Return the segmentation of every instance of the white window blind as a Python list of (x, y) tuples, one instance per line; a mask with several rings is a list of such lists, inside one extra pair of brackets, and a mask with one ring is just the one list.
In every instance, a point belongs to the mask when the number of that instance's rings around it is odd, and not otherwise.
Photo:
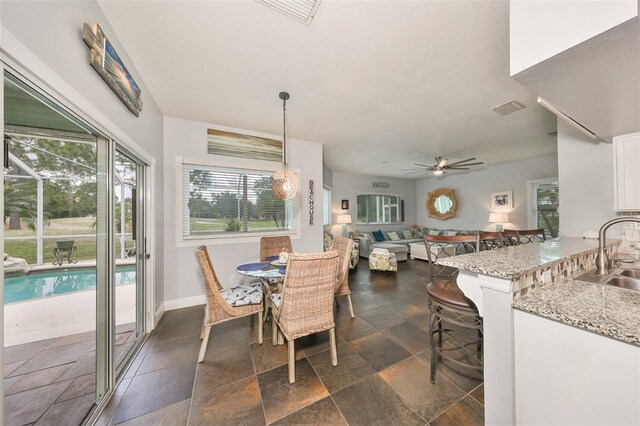
[(295, 204), (291, 201), (281, 201), (273, 199), (271, 183), (272, 171), (263, 171), (223, 168), (192, 164), (182, 164), (182, 230), (183, 238), (205, 238), (209, 236), (230, 236), (251, 233), (265, 233), (277, 231), (295, 231)]

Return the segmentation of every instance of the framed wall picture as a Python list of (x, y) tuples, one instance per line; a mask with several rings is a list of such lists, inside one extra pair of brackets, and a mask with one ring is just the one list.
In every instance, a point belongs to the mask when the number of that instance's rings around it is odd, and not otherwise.
[(344, 210), (348, 210), (349, 208), (349, 200), (341, 200), (341, 209)]
[(141, 90), (135, 81), (109, 40), (96, 22), (91, 25), (83, 24), (83, 40), (91, 50), (90, 53), (90, 63), (97, 72), (133, 114), (138, 117), (142, 109)]
[(208, 154), (238, 157), (279, 162), (283, 161), (283, 153), (282, 142), (277, 140), (247, 135), (213, 129), (207, 129), (207, 150)]
[(490, 204), (490, 210), (507, 210), (513, 208), (513, 191), (503, 191), (491, 193)]

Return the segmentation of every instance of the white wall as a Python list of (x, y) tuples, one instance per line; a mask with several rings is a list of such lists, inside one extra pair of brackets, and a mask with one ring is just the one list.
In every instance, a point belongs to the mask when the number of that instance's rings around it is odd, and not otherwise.
[[(432, 177), (418, 181), (416, 188), (417, 212), (417, 220), (420, 225), (440, 229), (475, 230), (495, 230), (495, 225), (488, 222), (490, 210), (490, 196), (491, 192), (508, 191), (513, 191), (514, 209), (508, 213), (510, 223), (503, 225), (507, 228), (527, 229), (527, 181), (554, 177), (558, 177), (558, 163), (556, 155), (550, 155), (524, 160), (501, 164), (462, 174), (451, 174), (440, 177)], [(425, 205), (429, 192), (439, 188), (454, 188), (458, 201), (457, 217), (445, 220), (440, 220), (428, 217)]]
[[(560, 236), (581, 236), (585, 230), (598, 230), (603, 223), (615, 217), (614, 202), (613, 145), (605, 143), (595, 144), (591, 140), (562, 120), (558, 120), (558, 158), (560, 197)], [(615, 227), (608, 233), (613, 237), (619, 235), (619, 230)]]
[(529, 0), (510, 0), (510, 60), (511, 76), (528, 68), (632, 18), (638, 15), (638, 0), (577, 0), (551, 1)]
[[(125, 134), (149, 154), (153, 156), (157, 166), (155, 178), (155, 229), (156, 243), (152, 253), (158, 260), (163, 258), (163, 214), (163, 181), (162, 172), (163, 150), (162, 115), (137, 71), (102, 12), (96, 1), (87, 0), (82, 2), (10, 1), (0, 1), (1, 16), (3, 29), (7, 31), (35, 55), (59, 77), (103, 115), (107, 117), (118, 129), (99, 123), (113, 134)], [(89, 64), (89, 49), (82, 40), (82, 24), (97, 21), (114, 46), (141, 89), (144, 108), (139, 118), (131, 113)], [(159, 260), (156, 264), (155, 279), (156, 287), (155, 296), (156, 306), (160, 305), (163, 299), (163, 278), (161, 262)], [(3, 37), (3, 48), (8, 41)]]
[[(351, 214), (353, 223), (347, 227), (350, 231), (357, 229), (362, 231), (389, 230), (407, 229), (416, 223), (415, 210), (415, 192), (416, 184), (414, 180), (351, 174), (343, 172), (333, 171), (332, 181), (332, 217), (335, 224), (337, 214)], [(376, 194), (398, 194), (403, 196), (404, 202), (405, 221), (401, 224), (377, 225), (362, 225), (356, 224), (356, 192)], [(373, 188), (373, 182), (389, 182), (389, 188)], [(341, 235), (342, 225), (332, 225), (332, 234)], [(341, 210), (341, 202), (344, 198), (349, 200), (349, 210)]]
[[(181, 227), (180, 218), (176, 216), (176, 206), (181, 202), (177, 197), (175, 185), (176, 167), (176, 157), (182, 157), (186, 159), (206, 161), (213, 158), (224, 162), (224, 158), (207, 154), (207, 128), (213, 128), (228, 131), (276, 139), (280, 139), (282, 135), (272, 135), (165, 116), (164, 124), (165, 226), (164, 240), (165, 246), (164, 266), (165, 284), (165, 308), (170, 309), (191, 304), (204, 303), (204, 292), (200, 272), (193, 252), (201, 242), (182, 243), (177, 245), (175, 229)], [(293, 250), (301, 252), (322, 251), (322, 201), (321, 192), (323, 177), (322, 144), (288, 138), (288, 164), (291, 169), (300, 170), (300, 216), (301, 238), (292, 238)], [(223, 244), (206, 243), (218, 277), (224, 286), (236, 285), (241, 277), (234, 271), (237, 265), (259, 259), (259, 238), (251, 242), (227, 242)], [(312, 227), (308, 223), (308, 184), (310, 179), (314, 180), (315, 188), (315, 223)]]

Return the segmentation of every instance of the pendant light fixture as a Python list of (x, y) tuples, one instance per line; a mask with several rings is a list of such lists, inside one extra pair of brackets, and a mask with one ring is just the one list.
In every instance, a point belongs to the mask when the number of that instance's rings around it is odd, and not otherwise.
[(272, 177), (272, 190), (274, 199), (279, 200), (289, 200), (295, 198), (298, 190), (298, 177), (294, 172), (288, 169), (287, 158), (286, 131), (286, 102), (290, 97), (287, 92), (280, 92), (279, 98), (283, 100), (283, 160), (282, 169), (276, 172)]

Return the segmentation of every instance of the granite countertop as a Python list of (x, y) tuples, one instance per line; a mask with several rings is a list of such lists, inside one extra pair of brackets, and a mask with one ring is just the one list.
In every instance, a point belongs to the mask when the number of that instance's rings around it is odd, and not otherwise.
[(598, 246), (598, 241), (572, 237), (563, 237), (541, 243), (532, 243), (486, 251), (455, 256), (439, 259), (437, 263), (443, 265), (500, 278), (515, 279), (522, 275), (536, 270), (543, 266), (567, 257), (596, 250)]
[(512, 303), (514, 308), (584, 329), (629, 343), (640, 346), (640, 292), (611, 286), (576, 280), (569, 280), (561, 283), (547, 285), (529, 290), (525, 295), (518, 298)]

